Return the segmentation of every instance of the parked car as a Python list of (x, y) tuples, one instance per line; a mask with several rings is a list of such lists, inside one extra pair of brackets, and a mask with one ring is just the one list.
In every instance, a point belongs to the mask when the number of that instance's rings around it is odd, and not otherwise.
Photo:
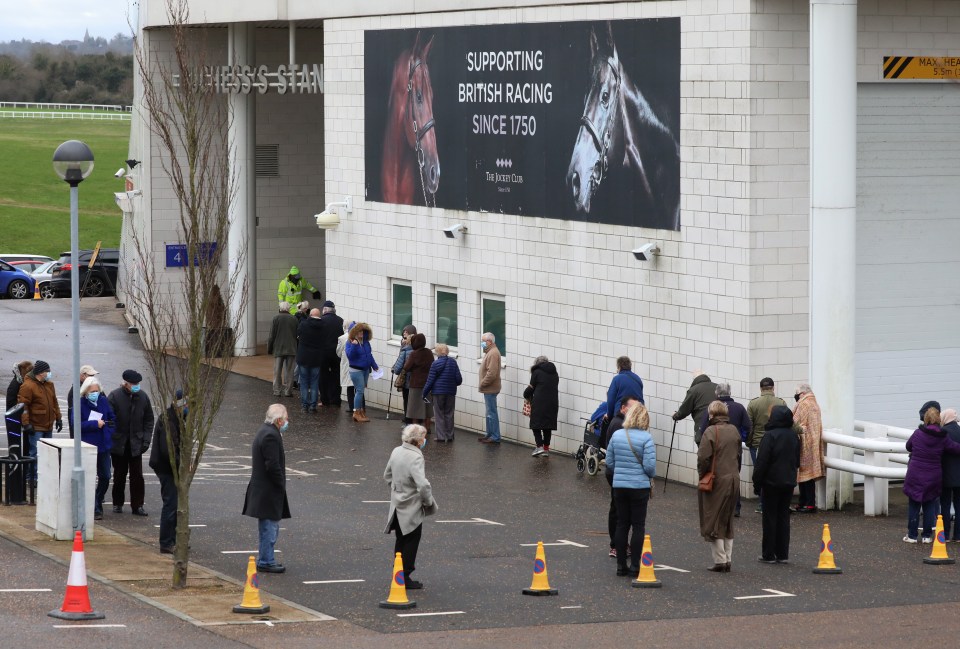
[[(116, 286), (119, 263), (119, 249), (106, 248), (100, 250), (95, 266), (91, 271), (89, 265), (94, 250), (79, 250), (79, 260), (80, 268), (79, 283), (82, 288), (86, 280), (86, 289), (83, 296), (96, 297), (112, 294)], [(71, 296), (71, 274), (73, 270), (73, 265), (70, 251), (65, 251), (57, 261), (59, 268), (53, 268), (50, 284), (51, 291), (54, 295), (67, 297)], [(89, 280), (85, 278), (90, 274)]]
[(25, 260), (30, 261), (38, 261), (42, 262), (49, 261), (53, 261), (51, 257), (43, 255), (31, 254), (0, 254), (0, 260), (9, 262)]
[(34, 288), (35, 282), (31, 275), (25, 271), (17, 268), (4, 261), (0, 261), (0, 295), (16, 299), (28, 299), (33, 297)]
[(50, 299), (57, 296), (50, 284), (53, 270), (59, 266), (59, 262), (55, 261), (50, 261), (45, 263), (31, 273), (32, 276), (39, 287), (39, 292), (44, 299)]
[(51, 262), (40, 259), (33, 259), (29, 260), (15, 260), (11, 261), (7, 260), (11, 265), (32, 275), (36, 269), (45, 264)]

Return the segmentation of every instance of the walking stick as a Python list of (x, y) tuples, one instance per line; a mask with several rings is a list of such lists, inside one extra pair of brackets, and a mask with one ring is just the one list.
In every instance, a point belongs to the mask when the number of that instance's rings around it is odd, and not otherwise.
[(667, 466), (664, 475), (664, 484), (663, 488), (662, 493), (665, 493), (667, 485), (667, 479), (669, 471), (671, 461), (677, 422), (675, 419), (673, 422), (673, 427), (670, 444), (670, 448), (668, 453), (668, 457)]
[(391, 380), (389, 388), (388, 405), (388, 410), (385, 419), (388, 420), (390, 419), (392, 400), (392, 394), (394, 390), (394, 382), (393, 378), (395, 373), (391, 370)]

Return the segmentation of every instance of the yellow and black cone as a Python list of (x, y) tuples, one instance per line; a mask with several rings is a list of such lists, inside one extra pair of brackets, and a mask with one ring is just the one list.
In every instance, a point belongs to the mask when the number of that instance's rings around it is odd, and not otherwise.
[(833, 545), (828, 524), (824, 524), (818, 565), (813, 569), (813, 573), (820, 574), (842, 574), (842, 570), (836, 566), (833, 550)]
[(942, 565), (953, 564), (957, 561), (949, 557), (945, 543), (945, 538), (942, 515), (938, 515), (934, 534), (933, 545), (930, 557), (922, 559), (927, 564)]
[(405, 582), (405, 574), (403, 568), (401, 553), (396, 552), (390, 590), (388, 599), (379, 603), (379, 607), (391, 609), (408, 609), (416, 607), (416, 603), (407, 598)]
[(248, 562), (247, 573), (242, 602), (232, 609), (234, 613), (255, 614), (262, 614), (270, 611), (270, 607), (263, 604), (260, 597), (258, 577), (257, 575), (255, 558), (251, 555)]
[(656, 580), (650, 535), (645, 535), (642, 550), (639, 573), (637, 579), (633, 580), (631, 584), (633, 588), (659, 588), (663, 585), (657, 578)]
[(537, 543), (534, 565), (534, 569), (531, 586), (529, 588), (523, 589), (522, 593), (526, 595), (539, 596), (543, 596), (558, 595), (558, 590), (550, 588), (544, 549), (542, 541)]

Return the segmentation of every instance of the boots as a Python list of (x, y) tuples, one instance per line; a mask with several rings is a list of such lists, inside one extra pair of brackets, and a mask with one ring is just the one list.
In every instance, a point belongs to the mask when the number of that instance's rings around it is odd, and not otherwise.
[(353, 420), (358, 423), (366, 423), (371, 420), (366, 416), (365, 408), (355, 410), (353, 416)]

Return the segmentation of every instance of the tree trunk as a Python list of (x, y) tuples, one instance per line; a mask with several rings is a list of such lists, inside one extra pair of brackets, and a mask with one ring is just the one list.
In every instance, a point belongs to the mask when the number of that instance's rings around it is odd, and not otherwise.
[(190, 519), (189, 495), (190, 495), (189, 485), (177, 485), (178, 497), (176, 539), (176, 550), (174, 556), (173, 589), (181, 589), (186, 587), (188, 574), (190, 533), (189, 523)]

